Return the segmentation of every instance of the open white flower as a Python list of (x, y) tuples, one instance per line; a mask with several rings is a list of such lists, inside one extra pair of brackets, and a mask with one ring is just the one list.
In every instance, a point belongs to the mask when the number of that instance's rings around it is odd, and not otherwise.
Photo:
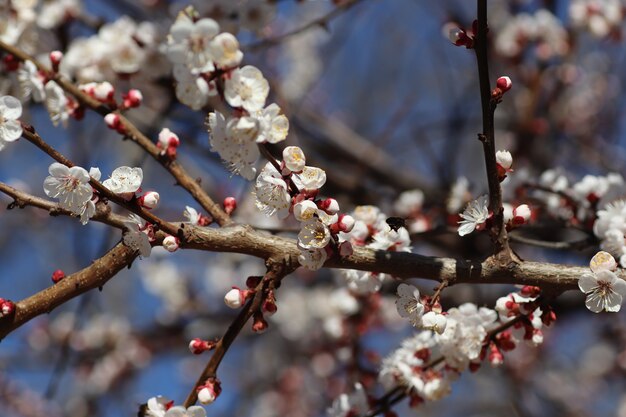
[(322, 249), (330, 243), (331, 236), (329, 228), (318, 218), (314, 218), (302, 223), (302, 227), (298, 237), (298, 244), (305, 249)]
[(234, 107), (241, 107), (249, 112), (255, 112), (260, 110), (264, 107), (266, 99), (269, 93), (269, 84), (259, 69), (249, 65), (233, 71), (230, 78), (225, 81), (225, 88), (224, 95), (227, 102)]
[(258, 144), (266, 142), (271, 143), (277, 143), (286, 139), (289, 128), (289, 120), (281, 111), (280, 107), (277, 104), (273, 103), (258, 112), (254, 115), (259, 121), (260, 127), (259, 133), (256, 140)]
[(327, 258), (327, 253), (325, 249), (306, 249), (299, 246), (300, 251), (300, 255), (298, 256), (298, 260), (301, 265), (307, 269), (314, 271), (320, 269), (324, 264)]
[(424, 312), (424, 306), (420, 301), (420, 292), (415, 286), (402, 283), (397, 287), (397, 293), (398, 297), (395, 302), (398, 313), (401, 317), (409, 319), (413, 326), (417, 327), (421, 326)]
[(587, 295), (585, 304), (591, 312), (598, 313), (604, 310), (608, 312), (618, 312), (621, 308), (621, 304), (626, 293), (626, 281), (618, 277), (613, 271), (616, 267), (616, 263), (612, 256), (606, 252), (598, 252), (592, 259), (590, 265), (592, 272), (584, 274), (579, 278), (578, 285), (580, 290)]
[(299, 173), (293, 176), (292, 178), (299, 190), (316, 190), (321, 188), (325, 184), (326, 180), (326, 175), (325, 171), (317, 167), (313, 167), (305, 166), (303, 170)]
[(90, 177), (88, 173), (84, 168), (76, 166), (69, 168), (62, 164), (55, 162), (50, 165), (49, 170), (50, 175), (44, 181), (43, 187), (46, 195), (52, 198), (58, 198), (60, 206), (77, 214), (81, 215), (85, 208), (85, 204), (90, 201), (93, 195), (93, 190), (89, 183)]
[(306, 160), (304, 153), (300, 147), (294, 146), (287, 146), (283, 151), (283, 160), (286, 168), (293, 172), (299, 172), (303, 170), (305, 166)]
[(214, 37), (210, 44), (210, 50), (216, 66), (223, 69), (233, 68), (239, 65), (243, 57), (243, 53), (239, 48), (239, 43), (236, 37), (230, 33), (224, 32)]
[(69, 114), (68, 105), (69, 101), (62, 88), (54, 81), (49, 81), (45, 87), (45, 105), (54, 126), (57, 126), (61, 122), (65, 127), (69, 118)]
[(5, 143), (12, 142), (18, 139), (22, 134), (22, 128), (20, 123), (17, 119), (22, 115), (22, 106), (20, 102), (17, 98), (10, 96), (2, 96), (0, 99), (0, 151), (4, 147)]
[(218, 112), (209, 113), (208, 121), (210, 137), (211, 150), (220, 154), (220, 156), (226, 163), (231, 172), (242, 176), (247, 179), (252, 180), (256, 172), (254, 165), (260, 154), (255, 140), (259, 130), (259, 121), (252, 117), (248, 117), (232, 118), (227, 122), (222, 114)]
[(484, 195), (470, 202), (460, 216), (463, 220), (459, 221), (458, 233), (460, 236), (464, 236), (472, 232), (476, 229), (480, 229), (489, 217), (488, 204), (488, 195)]
[(188, 106), (194, 110), (200, 110), (207, 104), (208, 98), (217, 94), (217, 89), (214, 81), (208, 82), (202, 77), (192, 73), (188, 68), (182, 65), (175, 65), (173, 71), (174, 78), (176, 79), (176, 96), (180, 102)]
[(259, 210), (270, 216), (276, 213), (279, 218), (286, 218), (289, 214), (289, 210), (291, 203), (291, 198), (288, 191), (287, 184), (275, 168), (268, 162), (257, 178), (255, 185), (256, 205)]
[(212, 19), (208, 18), (204, 18), (194, 22), (181, 14), (172, 26), (170, 30), (170, 36), (167, 48), (167, 55), (171, 62), (175, 64), (183, 64), (188, 68), (197, 74), (200, 73), (209, 72), (214, 70), (213, 57), (210, 46), (213, 39), (219, 32), (219, 25)]
[(32, 97), (33, 101), (37, 102), (41, 102), (45, 99), (44, 81), (44, 77), (33, 62), (27, 59), (17, 71), (17, 75), (23, 99), (27, 100)]
[(104, 186), (114, 193), (129, 198), (140, 188), (143, 178), (143, 173), (141, 168), (131, 168), (123, 165), (122, 167), (116, 168), (111, 175), (111, 177), (103, 182)]

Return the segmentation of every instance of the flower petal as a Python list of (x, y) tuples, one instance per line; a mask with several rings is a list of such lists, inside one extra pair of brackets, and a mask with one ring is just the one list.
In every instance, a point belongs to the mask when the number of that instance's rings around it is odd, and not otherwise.
[(578, 285), (580, 290), (584, 293), (588, 293), (598, 286), (597, 280), (595, 275), (587, 273), (581, 276), (578, 281)]

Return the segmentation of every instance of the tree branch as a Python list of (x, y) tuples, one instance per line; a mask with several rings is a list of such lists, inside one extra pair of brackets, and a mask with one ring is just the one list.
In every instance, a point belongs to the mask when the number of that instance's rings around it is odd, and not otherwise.
[(209, 377), (215, 377), (219, 366), (226, 353), (244, 326), (248, 321), (261, 307), (263, 300), (263, 290), (264, 286), (280, 280), (296, 268), (290, 267), (281, 261), (268, 260), (268, 271), (257, 287), (253, 299), (249, 300), (228, 328), (224, 335), (217, 343), (214, 351), (210, 359), (184, 402), (184, 407), (189, 407), (195, 404), (197, 400), (197, 388), (203, 384)]
[(95, 261), (89, 266), (73, 274), (67, 276), (62, 280), (50, 287), (16, 303), (15, 312), (12, 316), (6, 317), (0, 320), (0, 339), (2, 339), (12, 331), (33, 318), (49, 312), (71, 299), (92, 289), (101, 287), (121, 270), (130, 264), (138, 256), (137, 251), (119, 243), (103, 256)]
[(495, 153), (494, 113), (497, 104), (491, 97), (487, 49), (487, 36), (488, 32), (487, 13), (487, 0), (477, 0), (477, 31), (475, 39), (475, 50), (478, 68), (482, 115), (482, 133), (478, 135), (483, 145), (489, 190), (489, 209), (493, 212), (494, 220), (490, 232), (496, 248), (495, 252), (503, 256), (503, 262), (517, 259), (509, 246), (507, 234), (504, 224), (502, 196)]

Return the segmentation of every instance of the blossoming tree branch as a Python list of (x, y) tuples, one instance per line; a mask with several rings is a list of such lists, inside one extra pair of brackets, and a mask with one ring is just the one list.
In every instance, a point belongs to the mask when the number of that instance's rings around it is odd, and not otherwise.
[[(270, 49), (329, 24), (343, 14), (362, 10), (358, 0), (334, 1), (329, 11), (279, 35), (269, 31), (278, 6), (266, 1), (219, 1), (176, 8), (163, 30), (149, 21), (137, 22), (126, 16), (107, 23), (86, 13), (77, 1), (8, 2), (0, 30), (3, 86), (0, 109), (0, 159), (19, 146), (44, 156), (48, 172), (39, 170), (40, 191), (0, 177), (0, 190), (9, 203), (2, 215), (7, 220), (19, 209), (50, 214), (49, 223), (68, 219), (88, 229), (101, 222), (114, 237), (86, 267), (67, 270), (52, 267), (50, 284), (19, 300), (9, 292), (0, 294), (0, 337), (10, 339), (28, 331), (42, 316), (64, 307), (72, 300), (104, 292), (126, 268), (138, 269), (148, 278), (177, 268), (171, 259), (191, 250), (217, 254), (224, 259), (235, 254), (262, 261), (263, 271), (249, 274), (235, 268), (220, 279), (224, 304), (237, 312), (220, 316), (223, 332), (201, 326), (184, 330), (174, 343), (203, 358), (186, 381), (186, 395), (167, 385), (125, 409), (138, 408), (139, 415), (157, 417), (203, 417), (231, 388), (221, 365), (236, 347), (253, 343), (250, 337), (276, 327), (304, 338), (279, 312), (296, 309), (291, 282), (304, 279), (324, 284), (324, 294), (313, 283), (301, 290), (303, 299), (319, 298), (322, 328), (306, 327), (306, 337), (323, 332), (314, 342), (313, 373), (330, 387), (342, 369), (341, 389), (317, 407), (333, 417), (395, 415), (395, 407), (405, 400), (410, 407), (441, 400), (453, 391), (458, 376), (485, 366), (506, 367), (508, 352), (536, 348), (544, 342), (544, 329), (557, 321), (557, 303), (568, 290), (585, 293), (575, 300), (594, 313), (618, 313), (626, 292), (623, 270), (626, 265), (626, 185), (621, 175), (586, 176), (572, 185), (561, 171), (549, 168), (536, 179), (514, 163), (515, 151), (507, 150), (499, 136), (499, 111), (518, 99), (538, 103), (540, 99), (514, 96), (516, 87), (528, 82), (523, 71), (494, 76), (492, 56), (521, 62), (528, 41), (545, 65), (568, 52), (567, 33), (547, 9), (510, 18), (506, 25), (490, 21), (487, 0), (477, 0), (472, 23), (447, 22), (442, 26), (450, 53), (474, 55), (472, 93), (481, 110), (474, 137), (455, 138), (483, 151), (483, 180), (487, 189), (472, 196), (468, 178), (456, 178), (447, 190), (402, 189), (393, 196), (394, 204), (362, 205), (325, 191), (338, 189), (341, 156), (376, 165), (356, 132), (346, 135), (356, 146), (344, 145), (338, 156), (325, 149), (327, 159), (311, 155), (293, 131), (305, 113), (289, 102), (307, 81), (305, 70), (283, 86), (250, 61), (244, 51)], [(101, 395), (127, 372), (138, 372), (146, 357), (145, 346), (128, 325), (102, 327), (100, 336), (78, 336), (97, 325), (76, 326), (88, 303), (82, 303), (70, 326), (60, 334), (53, 324), (38, 332), (38, 340), (56, 340), (65, 352), (69, 349), (110, 349), (115, 359), (92, 362), (89, 372), (99, 383)], [(73, 126), (88, 123), (132, 145), (141, 159), (124, 150), (125, 164), (83, 165), (81, 155), (58, 141), (59, 135), (70, 138)], [(575, 28), (605, 39), (616, 33), (625, 13), (617, 1), (572, 1), (570, 12)], [(175, 273), (145, 285), (171, 307), (170, 316), (202, 303)], [(364, 337), (369, 330), (399, 322), (415, 330), (381, 360), (365, 353)], [(210, 151), (224, 164), (213, 172), (223, 182), (242, 181), (245, 193), (222, 196), (209, 179), (195, 178), (195, 170), (185, 155)], [(586, 267), (518, 255), (517, 244), (560, 249), (593, 248)], [(491, 284), (515, 284), (487, 302), (450, 301), (445, 295), (462, 286), (487, 286)], [(186, 136), (184, 126), (167, 117), (180, 109), (203, 118), (207, 131), (200, 146)], [(575, 242), (540, 239), (529, 232), (550, 222), (574, 230), (584, 238)], [(488, 248), (470, 257), (460, 256), (450, 242), (477, 241), (487, 236)], [(65, 38), (58, 49), (45, 49), (30, 39), (57, 29)], [(433, 257), (418, 250), (429, 234), (446, 236)], [(69, 39), (70, 32), (59, 29), (78, 22), (90, 29), (90, 36)], [(316, 128), (330, 136), (348, 128), (319, 119)], [(38, 118), (28, 115), (42, 105), (55, 129), (39, 126)], [(162, 197), (173, 184), (193, 205)], [(319, 415), (314, 411), (298, 414), (284, 404), (265, 415)], [(152, 180), (157, 174), (141, 165), (150, 158), (169, 182)], [(235, 36), (240, 29), (255, 34), (258, 41), (243, 47), (247, 35)], [(436, 281), (436, 287), (418, 288), (412, 278)], [(195, 316), (216, 313), (212, 306), (194, 309)], [(151, 108), (159, 96), (169, 97), (169, 103)], [(57, 370), (67, 366), (67, 356), (61, 356)], [(539, 85), (547, 70), (528, 83)], [(504, 5), (494, 1), (500, 20)], [(89, 345), (99, 337), (111, 343)], [(376, 158), (384, 162), (384, 146)]]

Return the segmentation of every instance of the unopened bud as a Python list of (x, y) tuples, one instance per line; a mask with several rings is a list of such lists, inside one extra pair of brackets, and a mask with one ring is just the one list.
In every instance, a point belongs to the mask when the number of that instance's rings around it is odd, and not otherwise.
[(333, 198), (329, 198), (324, 200), (319, 203), (319, 208), (332, 215), (338, 213), (340, 209), (339, 206), (338, 202), (334, 199)]
[(192, 353), (197, 355), (215, 348), (215, 342), (210, 341), (206, 341), (199, 338), (194, 338), (196, 339), (191, 340), (189, 344), (189, 349)]
[(524, 224), (528, 222), (531, 216), (531, 211), (528, 205), (523, 204), (513, 209), (513, 223), (516, 225), (520, 225)]
[(501, 365), (504, 361), (504, 357), (497, 346), (495, 344), (491, 344), (490, 346), (490, 350), (488, 359), (492, 366), (497, 366)]
[(215, 378), (209, 378), (205, 383), (197, 388), (198, 392), (198, 400), (203, 404), (209, 404), (215, 401), (221, 392), (221, 385), (219, 381)]
[(111, 83), (104, 81), (106, 82), (97, 83), (93, 91), (93, 96), (98, 100), (104, 102), (109, 102), (113, 100), (114, 92), (115, 94), (115, 89)]
[(174, 236), (168, 235), (163, 240), (163, 247), (169, 252), (175, 252), (179, 247), (179, 243), (180, 243), (178, 238)]
[(59, 66), (63, 57), (63, 53), (60, 51), (56, 50), (51, 52), (50, 51), (49, 58), (51, 62), (52, 68), (54, 72), (58, 72)]
[(143, 100), (143, 97), (141, 91), (137, 89), (130, 89), (127, 93), (123, 95), (123, 103), (122, 108), (135, 108), (140, 106)]
[(504, 93), (511, 89), (512, 85), (512, 83), (511, 79), (507, 76), (502, 76), (497, 79), (496, 86)]
[(0, 318), (6, 317), (11, 315), (14, 311), (15, 309), (15, 305), (12, 301), (3, 299), (4, 298), (0, 298)]
[(165, 149), (170, 146), (178, 146), (180, 143), (179, 137), (173, 132), (167, 128), (163, 128), (159, 134), (158, 139), (157, 146), (162, 149)]
[(275, 297), (274, 292), (270, 290), (267, 295), (262, 305), (262, 311), (269, 316), (273, 315), (277, 310), (276, 300)]
[(262, 333), (266, 331), (269, 325), (260, 312), (256, 312), (253, 317), (253, 321), (252, 330), (257, 333)]
[(513, 159), (511, 153), (507, 151), (497, 151), (496, 154), (496, 162), (505, 169), (508, 170), (512, 167)]
[(138, 200), (139, 205), (147, 209), (153, 209), (157, 207), (159, 203), (160, 199), (159, 193), (154, 191), (144, 193)]
[(123, 125), (120, 120), (120, 116), (118, 114), (114, 113), (108, 113), (104, 118), (106, 125), (111, 129), (115, 130), (119, 133), (123, 134), (125, 131), (125, 129)]
[(232, 287), (234, 288), (227, 292), (224, 298), (224, 301), (227, 306), (233, 309), (240, 308), (243, 304), (245, 300), (245, 295), (243, 291), (236, 287)]
[(355, 220), (352, 216), (348, 215), (341, 215), (338, 222), (339, 224), (339, 230), (343, 232), (349, 233), (353, 228), (355, 224)]
[(233, 197), (226, 197), (223, 202), (224, 209), (226, 213), (230, 215), (237, 207), (237, 202), (235, 198)]
[(65, 279), (65, 275), (64, 271), (58, 269), (54, 271), (51, 277), (52, 280), (55, 284), (62, 280), (64, 277)]

